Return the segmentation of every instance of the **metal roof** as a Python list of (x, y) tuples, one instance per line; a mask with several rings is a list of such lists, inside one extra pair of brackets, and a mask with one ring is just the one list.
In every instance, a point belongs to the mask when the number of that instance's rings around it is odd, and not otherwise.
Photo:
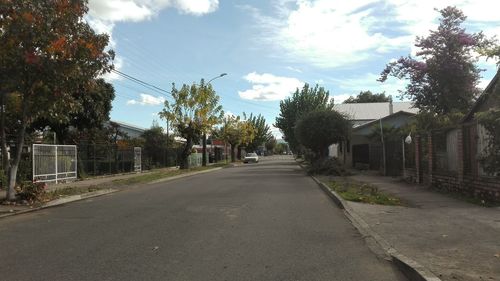
[[(351, 121), (364, 121), (366, 122), (379, 119), (390, 115), (390, 102), (383, 102), (379, 103), (346, 103), (334, 105), (334, 109), (342, 113), (346, 114)], [(393, 102), (393, 113), (401, 111), (411, 113), (418, 113), (418, 109), (412, 107), (412, 102)]]

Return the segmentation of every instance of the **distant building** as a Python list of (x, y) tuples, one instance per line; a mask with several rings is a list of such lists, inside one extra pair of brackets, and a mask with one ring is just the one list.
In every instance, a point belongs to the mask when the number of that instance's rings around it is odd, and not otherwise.
[(143, 134), (146, 129), (138, 126), (123, 122), (119, 121), (109, 120), (111, 121), (106, 121), (104, 125), (109, 126), (111, 122), (117, 124), (118, 128), (121, 132), (126, 134), (130, 139), (138, 138)]
[(400, 111), (417, 114), (418, 109), (414, 108), (411, 102), (382, 102), (378, 103), (350, 103), (333, 105), (335, 110), (348, 116), (348, 118), (351, 122), (353, 127), (356, 127), (363, 124), (382, 118)]
[[(362, 103), (340, 104), (334, 106), (334, 109), (346, 115), (352, 124), (352, 129), (347, 140), (338, 144), (334, 144), (329, 147), (329, 156), (337, 158), (348, 167), (353, 167), (380, 170), (382, 155), (382, 149), (378, 140), (371, 140), (369, 136), (371, 135), (375, 127), (381, 123), (385, 126), (398, 128), (403, 126), (408, 123), (413, 116), (418, 113), (418, 109), (412, 107), (412, 102), (383, 102), (381, 103)], [(397, 162), (400, 160), (391, 158), (390, 163)]]

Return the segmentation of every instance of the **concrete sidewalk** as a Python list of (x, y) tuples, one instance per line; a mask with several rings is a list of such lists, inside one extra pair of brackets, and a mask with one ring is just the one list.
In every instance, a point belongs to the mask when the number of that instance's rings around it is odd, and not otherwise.
[[(175, 170), (179, 167), (169, 167), (171, 168), (166, 168), (144, 171), (141, 173), (131, 173), (99, 176), (67, 183), (55, 184), (49, 184), (46, 190), (51, 191), (67, 188), (87, 188), (98, 187), (103, 190), (89, 193), (89, 195), (95, 194), (96, 195), (100, 195), (103, 191), (108, 190), (104, 193), (109, 193), (113, 191), (117, 191), (130, 186), (121, 186), (114, 183), (114, 181), (119, 180), (132, 178), (154, 172)], [(37, 207), (22, 205), (6, 205), (0, 204), (0, 216), (11, 213), (21, 213)], [(197, 171), (169, 177), (157, 181), (162, 181), (169, 180), (192, 175), (200, 173), (200, 171)], [(0, 189), (0, 201), (3, 201), (6, 197), (6, 189)], [(68, 196), (74, 198), (68, 201), (76, 201), (78, 196)], [(44, 204), (41, 206), (50, 205), (52, 201)], [(84, 197), (88, 194), (80, 194), (80, 197)], [(210, 171), (209, 169), (204, 171)]]
[[(352, 210), (367, 223), (369, 227), (384, 239), (395, 249), (402, 254), (414, 260), (443, 280), (500, 280), (500, 207), (488, 208), (479, 206), (452, 198), (427, 189), (421, 186), (407, 184), (399, 180), (387, 177), (359, 174), (347, 178), (355, 181), (364, 182), (376, 185), (382, 191), (395, 195), (408, 203), (408, 207), (399, 207), (374, 205), (352, 202), (346, 202)], [(322, 182), (328, 178), (321, 178)]]

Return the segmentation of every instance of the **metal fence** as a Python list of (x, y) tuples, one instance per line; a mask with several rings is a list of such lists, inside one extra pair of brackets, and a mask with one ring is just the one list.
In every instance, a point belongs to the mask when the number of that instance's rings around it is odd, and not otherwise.
[(58, 183), (60, 181), (64, 181), (78, 178), (77, 177), (77, 149), (75, 145), (57, 145), (33, 144), (32, 149), (32, 177), (33, 181), (52, 182)]
[(136, 157), (134, 147), (119, 147), (118, 145), (108, 144), (88, 144), (84, 143), (78, 145), (78, 151), (79, 171), (82, 176), (93, 176), (122, 173), (134, 172), (136, 165)]
[(459, 128), (450, 128), (446, 129), (438, 130), (432, 132), (432, 157), (433, 161), (432, 165), (433, 171), (446, 173), (453, 172), (457, 172), (458, 168), (459, 150), (458, 142)]
[[(427, 135), (420, 135), (419, 151), (414, 151), (414, 153), (419, 155), (419, 166), (421, 173), (426, 174), (433, 173), (431, 174), (454, 175), (461, 173), (466, 176), (471, 176), (498, 177), (498, 174), (488, 174), (484, 168), (481, 160), (485, 155), (485, 150), (488, 145), (489, 135), (485, 128), (476, 122), (472, 122), (458, 126), (432, 131)], [(406, 162), (408, 169), (410, 163)]]

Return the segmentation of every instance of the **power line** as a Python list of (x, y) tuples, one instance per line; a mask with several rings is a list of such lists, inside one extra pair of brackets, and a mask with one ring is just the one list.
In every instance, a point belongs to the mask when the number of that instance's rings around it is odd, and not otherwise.
[[(149, 83), (117, 70), (111, 70), (115, 73), (124, 78), (134, 82), (138, 84), (142, 85), (142, 86), (154, 91), (168, 97), (172, 96), (171, 95), (171, 92)], [(165, 93), (169, 94), (170, 96), (166, 95)]]
[[(125, 73), (117, 70), (111, 70), (120, 76), (128, 80), (138, 84), (155, 92), (158, 93), (167, 97), (171, 97), (171, 92), (154, 85), (144, 81), (131, 75)], [(257, 104), (252, 102), (240, 99), (230, 96), (225, 96), (225, 98), (228, 98), (240, 103), (248, 104), (257, 107), (261, 110), (265, 109), (270, 110), (276, 110), (276, 109), (266, 105), (261, 104)], [(164, 94), (166, 93), (170, 94), (168, 95)], [(272, 113), (269, 110), (268, 113)]]

